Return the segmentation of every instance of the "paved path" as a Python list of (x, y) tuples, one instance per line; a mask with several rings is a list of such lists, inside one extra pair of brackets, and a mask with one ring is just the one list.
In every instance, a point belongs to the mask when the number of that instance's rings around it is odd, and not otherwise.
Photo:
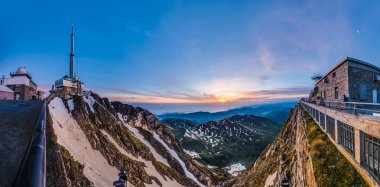
[(7, 187), (11, 185), (16, 175), (18, 169), (20, 165), (30, 139), (34, 128), (38, 122), (39, 114), (42, 108), (42, 102), (36, 101), (0, 101), (0, 187)]

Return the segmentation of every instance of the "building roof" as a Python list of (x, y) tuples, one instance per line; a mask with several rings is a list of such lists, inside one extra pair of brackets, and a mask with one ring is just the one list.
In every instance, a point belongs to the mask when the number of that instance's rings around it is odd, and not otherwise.
[(7, 87), (8, 86), (0, 85), (0, 91), (14, 93), (14, 91)]
[(342, 59), (338, 64), (324, 75), (320, 80), (315, 83), (315, 85), (316, 85), (327, 76), (334, 71), (343, 64), (348, 61), (353, 62), (367, 66), (375, 69), (379, 71), (380, 71), (380, 68), (374, 65), (364, 61), (350, 57), (345, 57), (347, 58)]

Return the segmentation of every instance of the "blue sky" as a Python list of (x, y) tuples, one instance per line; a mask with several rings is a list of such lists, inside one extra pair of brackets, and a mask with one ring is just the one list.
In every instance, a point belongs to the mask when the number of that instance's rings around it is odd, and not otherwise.
[(3, 0), (0, 9), (0, 74), (7, 74), (20, 66), (26, 66), (41, 89), (48, 89), (55, 80), (68, 73), (71, 23), (75, 23), (76, 49), (76, 72), (85, 83), (86, 87), (112, 99), (135, 103), (229, 103), (235, 105), (243, 105), (258, 102), (269, 102), (299, 98), (308, 93), (313, 84), (309, 77), (315, 73), (324, 73), (346, 56), (357, 58), (380, 66), (378, 56), (380, 41), (380, 1), (203, 1), (45, 1), (39, 0), (33, 1)]

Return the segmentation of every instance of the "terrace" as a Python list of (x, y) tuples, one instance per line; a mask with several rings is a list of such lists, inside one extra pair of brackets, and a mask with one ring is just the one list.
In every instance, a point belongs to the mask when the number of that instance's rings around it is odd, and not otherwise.
[(301, 104), (319, 126), (322, 131), (327, 134), (330, 139), (340, 152), (345, 156), (371, 186), (378, 186), (380, 182), (380, 104), (372, 103), (348, 102), (325, 101), (316, 103), (302, 99)]

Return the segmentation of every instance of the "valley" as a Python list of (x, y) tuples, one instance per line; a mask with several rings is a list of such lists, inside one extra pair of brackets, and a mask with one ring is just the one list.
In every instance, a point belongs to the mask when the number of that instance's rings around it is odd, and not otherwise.
[[(255, 108), (251, 108), (247, 107), (216, 113), (201, 112), (184, 114), (169, 114), (164, 117), (183, 117), (181, 118), (167, 118), (162, 120), (163, 124), (169, 127), (184, 149), (191, 157), (204, 163), (211, 169), (221, 169), (228, 172), (233, 175), (236, 175), (238, 171), (242, 170), (251, 163), (258, 158), (260, 154), (274, 139), (283, 126), (282, 120), (288, 117), (290, 110), (286, 105), (272, 105), (266, 106), (262, 106)], [(269, 116), (272, 118), (248, 114), (241, 113), (254, 113)], [(219, 120), (215, 120), (227, 115), (228, 117)]]

